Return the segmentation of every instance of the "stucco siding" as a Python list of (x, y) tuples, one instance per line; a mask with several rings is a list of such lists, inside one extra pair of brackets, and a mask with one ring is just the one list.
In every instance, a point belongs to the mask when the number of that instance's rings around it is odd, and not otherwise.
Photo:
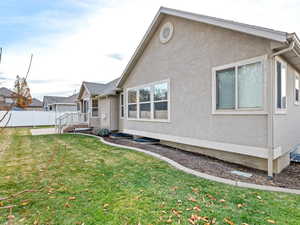
[(159, 40), (159, 28), (156, 32), (141, 57), (125, 82), (122, 89), (124, 89), (162, 80), (170, 79), (170, 122), (152, 122), (125, 120), (119, 124), (121, 129), (136, 130), (159, 133), (205, 140), (261, 147), (267, 147), (267, 115), (212, 115), (212, 68), (215, 67), (267, 54), (271, 52), (270, 45), (270, 41), (252, 36), (212, 26), (168, 16), (162, 23), (169, 21), (173, 23), (174, 27), (174, 35), (171, 41), (166, 44), (161, 44)]
[(110, 121), (110, 130), (114, 130), (113, 131), (120, 129), (118, 128), (119, 120), (119, 100), (118, 96), (111, 96), (109, 97), (110, 101), (110, 116), (111, 114)]

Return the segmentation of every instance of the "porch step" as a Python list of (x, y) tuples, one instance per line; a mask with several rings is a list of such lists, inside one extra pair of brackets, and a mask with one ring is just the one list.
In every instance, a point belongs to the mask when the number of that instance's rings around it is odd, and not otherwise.
[(67, 126), (62, 129), (62, 132), (65, 133), (71, 132), (75, 130), (73, 129), (80, 128), (89, 128), (88, 124), (77, 124), (75, 125)]

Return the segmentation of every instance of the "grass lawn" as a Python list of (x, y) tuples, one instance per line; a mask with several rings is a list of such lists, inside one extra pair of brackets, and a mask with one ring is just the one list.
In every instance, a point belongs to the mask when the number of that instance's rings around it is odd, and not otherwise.
[[(11, 213), (15, 216), (13, 224), (19, 225), (26, 224), (42, 225), (51, 224), (63, 225), (68, 224), (80, 225), (109, 224), (119, 225), (180, 224), (257, 224), (277, 224), (281, 225), (290, 224), (295, 225), (300, 224), (300, 196), (237, 188), (197, 178), (174, 169), (165, 163), (146, 155), (132, 151), (111, 147), (101, 143), (96, 138), (70, 135), (29, 136), (29, 129), (7, 129), (0, 137), (0, 197), (6, 197), (24, 190), (38, 190), (35, 192), (25, 193), (14, 198), (0, 202), (1, 207), (15, 205)], [(9, 213), (9, 209), (0, 209), (0, 224), (6, 224)]]

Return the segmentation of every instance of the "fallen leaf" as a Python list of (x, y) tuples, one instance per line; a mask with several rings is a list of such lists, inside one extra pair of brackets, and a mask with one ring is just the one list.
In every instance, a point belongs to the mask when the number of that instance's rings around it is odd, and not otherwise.
[(266, 221), (272, 224), (276, 224), (277, 223), (273, 220), (269, 219)]
[(172, 223), (172, 219), (169, 218), (166, 222), (168, 223)]
[(71, 200), (75, 200), (77, 198), (74, 196), (72, 196), (67, 199)]
[(241, 208), (245, 205), (243, 204), (238, 204), (237, 207), (239, 208)]
[(64, 204), (64, 207), (69, 208), (70, 206), (70, 204), (68, 202)]
[(257, 196), (257, 199), (261, 200), (263, 198), (261, 196)]
[(110, 205), (108, 204), (107, 203), (103, 205), (103, 208), (106, 208)]
[(200, 191), (196, 188), (192, 188), (192, 192), (193, 192), (198, 194), (199, 192)]
[(216, 200), (216, 198), (210, 194), (205, 195), (212, 200)]
[(197, 211), (201, 211), (201, 210), (200, 206), (196, 206), (192, 208), (194, 209), (193, 210)]
[(226, 200), (223, 199), (219, 200), (219, 202), (224, 203), (225, 201)]
[(235, 225), (234, 222), (233, 223), (230, 219), (224, 218), (224, 222), (225, 222), (230, 225)]
[(194, 202), (198, 202), (197, 201), (195, 198), (191, 197), (187, 200)]
[(176, 186), (172, 187), (171, 188), (172, 191), (175, 191), (179, 188)]
[(211, 222), (211, 224), (216, 224), (216, 218), (213, 218)]
[(38, 225), (39, 224), (38, 220), (35, 220), (33, 224), (34, 225)]
[(25, 200), (20, 203), (22, 206), (25, 206), (29, 204), (29, 200)]
[(0, 207), (3, 207), (4, 205), (4, 203), (2, 202), (0, 202)]

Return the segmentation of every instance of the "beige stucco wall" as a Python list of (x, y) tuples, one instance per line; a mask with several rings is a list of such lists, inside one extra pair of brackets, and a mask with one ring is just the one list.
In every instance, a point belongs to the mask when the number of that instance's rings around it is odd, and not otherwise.
[(109, 97), (110, 103), (110, 130), (112, 130), (114, 131), (119, 129), (119, 97), (117, 96), (111, 96)]
[(287, 73), (287, 110), (286, 114), (275, 114), (274, 119), (274, 139), (275, 147), (281, 146), (283, 152), (288, 152), (293, 149), (296, 145), (300, 144), (300, 105), (295, 105), (295, 100), (294, 102), (295, 96), (294, 90), (295, 70), (288, 64)]
[[(270, 41), (260, 38), (220, 28), (173, 17), (167, 17), (164, 21), (171, 21), (174, 26), (174, 35), (171, 41), (164, 45), (160, 43), (159, 38), (159, 29), (158, 29), (126, 81), (123, 86), (124, 89), (165, 79), (170, 79), (170, 98), (171, 122), (167, 123), (138, 121), (120, 121), (120, 129), (137, 130), (212, 141), (260, 147), (267, 147), (267, 115), (212, 115), (211, 89), (212, 85), (212, 67), (219, 66), (267, 54), (271, 52), (270, 45)], [(266, 77), (270, 76), (269, 70)]]

